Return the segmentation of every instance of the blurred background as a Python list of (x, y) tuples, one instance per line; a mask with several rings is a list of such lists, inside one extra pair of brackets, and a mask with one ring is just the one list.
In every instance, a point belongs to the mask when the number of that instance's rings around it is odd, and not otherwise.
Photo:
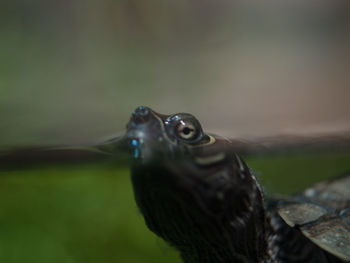
[[(206, 130), (231, 137), (249, 138), (279, 134), (315, 134), (350, 132), (350, 29), (350, 5), (348, 1), (334, 0), (289, 1), (225, 0), (177, 0), (126, 0), (74, 1), (34, 0), (30, 1), (0, 0), (0, 147), (7, 147), (55, 144), (85, 144), (123, 132), (132, 110), (138, 105), (146, 105), (161, 113), (189, 112), (198, 117)], [(176, 254), (147, 230), (133, 200), (127, 169), (121, 165), (120, 169), (91, 164), (77, 167), (64, 166), (6, 172), (1, 172), (0, 191), (2, 211), (0, 217), (0, 262), (180, 262)], [(348, 169), (349, 158), (347, 154), (330, 155), (317, 157), (296, 156), (293, 164), (284, 157), (251, 160), (250, 165), (263, 174), (262, 180), (271, 191), (288, 192), (299, 190), (310, 183)], [(289, 176), (280, 177), (287, 171), (307, 181), (302, 182)], [(311, 160), (316, 160), (317, 165), (311, 166)]]
[(8, 144), (84, 143), (96, 138), (123, 131), (131, 111), (138, 105), (146, 105), (161, 113), (190, 112), (196, 115), (207, 129), (230, 136), (254, 136), (278, 133), (294, 130), (310, 131), (322, 129), (337, 130), (349, 129), (350, 66), (349, 5), (347, 1), (334, 0), (290, 1), (235, 1), (223, 0), (162, 1), (158, 0), (140, 1), (135, 0), (95, 1), (12, 1), (2, 0), (0, 4), (0, 85), (1, 145)]

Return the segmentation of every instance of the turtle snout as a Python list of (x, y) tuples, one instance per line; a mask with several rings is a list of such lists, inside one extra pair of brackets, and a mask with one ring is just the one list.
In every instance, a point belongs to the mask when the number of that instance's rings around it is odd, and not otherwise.
[(151, 112), (150, 108), (149, 108), (145, 106), (138, 106), (140, 107), (136, 108), (132, 114), (131, 119), (131, 121), (135, 123), (135, 124), (139, 124), (147, 122), (150, 118)]
[(151, 109), (145, 106), (138, 106), (133, 112), (127, 125), (127, 131), (126, 135), (128, 138), (145, 139), (151, 136), (152, 133), (156, 133), (158, 131), (156, 130), (152, 130), (152, 127), (154, 127), (154, 123), (156, 120), (153, 116), (152, 111)]

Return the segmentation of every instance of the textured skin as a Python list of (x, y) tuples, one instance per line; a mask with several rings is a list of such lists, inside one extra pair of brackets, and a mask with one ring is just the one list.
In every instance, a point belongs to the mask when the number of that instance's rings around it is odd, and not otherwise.
[[(272, 200), (267, 207), (264, 199), (263, 190), (253, 172), (234, 151), (234, 144), (224, 138), (208, 135), (203, 132), (198, 121), (190, 114), (160, 115), (144, 107), (136, 109), (128, 125), (127, 137), (130, 139), (134, 158), (131, 167), (135, 199), (149, 229), (165, 240), (179, 251), (185, 263), (230, 263), (235, 262), (276, 263), (317, 262), (321, 263), (342, 261), (325, 251), (303, 235), (299, 228), (298, 223), (323, 216), (329, 212), (321, 209), (315, 213), (307, 211), (313, 205), (298, 207), (306, 211), (298, 217), (291, 217), (291, 227), (277, 214), (279, 202)], [(189, 122), (189, 132), (182, 137), (177, 133), (183, 130)], [(187, 139), (192, 128), (195, 135), (191, 141)]]
[[(231, 163), (225, 163), (211, 167), (203, 167), (200, 174), (201, 178), (207, 178), (207, 184), (212, 185), (216, 179), (216, 185), (224, 194), (224, 200), (217, 200), (216, 196), (210, 196), (210, 191), (204, 182), (200, 185), (193, 185), (193, 181), (185, 182), (185, 187), (177, 176), (180, 172), (182, 178), (189, 178), (196, 167), (191, 164), (178, 162), (176, 166), (172, 163), (160, 162), (161, 166), (139, 167), (135, 166), (132, 170), (132, 179), (134, 187), (136, 200), (144, 217), (148, 227), (154, 232), (179, 250), (185, 262), (266, 262), (267, 241), (265, 212), (262, 205), (262, 197), (247, 169), (247, 175), (244, 179), (252, 183), (246, 183), (247, 187), (240, 192), (234, 191), (225, 184), (219, 184), (220, 176), (233, 172)], [(196, 190), (208, 194), (207, 201), (201, 196), (191, 194), (196, 191), (195, 187), (202, 188)], [(189, 174), (181, 172), (185, 166)], [(185, 192), (186, 187), (191, 187), (192, 191)], [(213, 195), (218, 191), (212, 191)], [(241, 238), (232, 238), (237, 236)]]

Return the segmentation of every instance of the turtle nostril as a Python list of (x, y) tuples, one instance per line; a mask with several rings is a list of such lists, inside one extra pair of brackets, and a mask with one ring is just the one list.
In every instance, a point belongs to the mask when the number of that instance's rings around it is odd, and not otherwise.
[(149, 115), (150, 111), (151, 110), (147, 107), (143, 106), (140, 106), (134, 110), (133, 115), (135, 115), (139, 116), (144, 117), (148, 115)]
[(138, 123), (142, 123), (147, 121), (151, 111), (150, 110), (148, 107), (143, 106), (139, 106), (139, 107), (135, 109), (132, 115), (133, 120)]

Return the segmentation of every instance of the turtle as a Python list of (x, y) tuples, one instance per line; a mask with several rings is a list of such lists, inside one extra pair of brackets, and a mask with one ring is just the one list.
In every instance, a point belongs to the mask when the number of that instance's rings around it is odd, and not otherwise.
[(167, 115), (158, 113), (146, 106), (140, 106), (132, 113), (124, 139), (129, 149), (131, 160), (131, 178), (136, 203), (149, 229), (177, 250), (185, 263), (212, 263), (257, 262), (283, 263), (300, 262), (350, 262), (350, 172), (332, 179), (315, 185), (291, 196), (280, 196), (267, 198), (257, 175), (236, 151), (239, 147), (235, 142), (224, 137), (204, 132), (199, 121), (190, 113), (179, 113)]
[(193, 115), (186, 113), (179, 113), (167, 115), (158, 113), (148, 107), (140, 106), (134, 110), (128, 123), (125, 135), (114, 137), (109, 140), (85, 146), (70, 146), (60, 147), (54, 146), (21, 148), (0, 152), (0, 170), (55, 163), (71, 163), (111, 159), (118, 164), (118, 158), (124, 160), (125, 151), (130, 159), (131, 178), (136, 202), (148, 228), (178, 250), (185, 263), (221, 263), (244, 262), (288, 263), (297, 262), (350, 262), (350, 173), (345, 173), (330, 180), (315, 185), (291, 196), (267, 197), (258, 177), (240, 155), (275, 152), (282, 152), (286, 150), (331, 149), (335, 145), (348, 148), (350, 140), (347, 136), (334, 136), (318, 138), (291, 137), (267, 138), (256, 141), (231, 139), (204, 132), (200, 123)]

